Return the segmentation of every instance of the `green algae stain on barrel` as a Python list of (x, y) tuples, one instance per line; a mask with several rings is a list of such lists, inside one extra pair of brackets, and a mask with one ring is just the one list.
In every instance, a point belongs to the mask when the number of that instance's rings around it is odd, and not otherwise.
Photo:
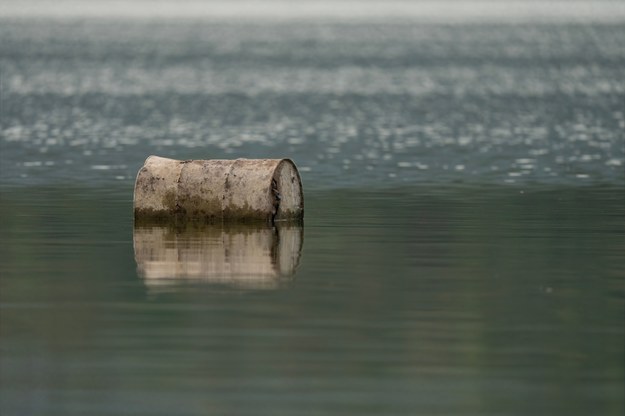
[(212, 223), (226, 221), (261, 221), (269, 223), (288, 220), (299, 221), (303, 219), (303, 194), (300, 176), (294, 163), (288, 159), (189, 160), (183, 161), (153, 156), (149, 156), (139, 171), (135, 184), (134, 195), (134, 209), (135, 221), (168, 220), (199, 220)]

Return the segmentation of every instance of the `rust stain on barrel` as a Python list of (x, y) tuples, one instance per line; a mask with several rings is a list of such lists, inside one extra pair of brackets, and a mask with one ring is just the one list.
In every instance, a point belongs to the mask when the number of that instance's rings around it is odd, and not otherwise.
[(271, 222), (279, 220), (296, 219), (303, 218), (303, 195), (300, 176), (293, 162), (288, 159), (278, 159), (194, 160), (182, 161), (150, 156), (139, 171), (135, 185), (134, 202), (135, 218), (147, 217), (162, 218), (170, 217), (177, 221), (191, 219), (209, 222), (226, 221), (258, 221)]

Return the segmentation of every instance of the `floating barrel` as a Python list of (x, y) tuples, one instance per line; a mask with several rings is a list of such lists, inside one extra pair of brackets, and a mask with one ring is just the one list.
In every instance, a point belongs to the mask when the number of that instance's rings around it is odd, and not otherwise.
[(212, 223), (223, 221), (262, 221), (270, 223), (285, 220), (301, 220), (303, 216), (303, 195), (301, 179), (294, 163), (288, 159), (187, 160), (183, 161), (153, 156), (146, 159), (136, 178), (134, 193), (134, 213), (136, 221), (160, 219), (170, 219), (181, 220), (194, 219)]

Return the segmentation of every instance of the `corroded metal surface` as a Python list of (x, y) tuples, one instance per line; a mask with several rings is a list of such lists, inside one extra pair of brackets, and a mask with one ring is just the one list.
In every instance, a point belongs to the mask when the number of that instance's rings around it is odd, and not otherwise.
[(288, 159), (191, 160), (184, 161), (150, 156), (138, 173), (135, 185), (134, 198), (134, 212), (136, 220), (149, 219), (174, 219), (178, 220), (195, 219), (213, 223), (226, 220), (257, 221), (271, 222), (285, 220), (301, 220), (303, 216), (303, 194), (300, 176), (293, 162)]

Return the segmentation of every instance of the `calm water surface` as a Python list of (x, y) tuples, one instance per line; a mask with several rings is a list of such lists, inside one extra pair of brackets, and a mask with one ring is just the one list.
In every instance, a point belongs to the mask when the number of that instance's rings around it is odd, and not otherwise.
[[(625, 409), (625, 56), (623, 23), (593, 21), (582, 20), (536, 23), (529, 19), (503, 24), (456, 21), (452, 24), (379, 19), (374, 22), (310, 19), (298, 22), (247, 22), (192, 19), (0, 19), (0, 413), (4, 415), (222, 415), (429, 414), (452, 415), (621, 415)], [(292, 157), (302, 171), (306, 208), (305, 225), (273, 228), (133, 226), (132, 197), (134, 176), (148, 154), (185, 158)]]

